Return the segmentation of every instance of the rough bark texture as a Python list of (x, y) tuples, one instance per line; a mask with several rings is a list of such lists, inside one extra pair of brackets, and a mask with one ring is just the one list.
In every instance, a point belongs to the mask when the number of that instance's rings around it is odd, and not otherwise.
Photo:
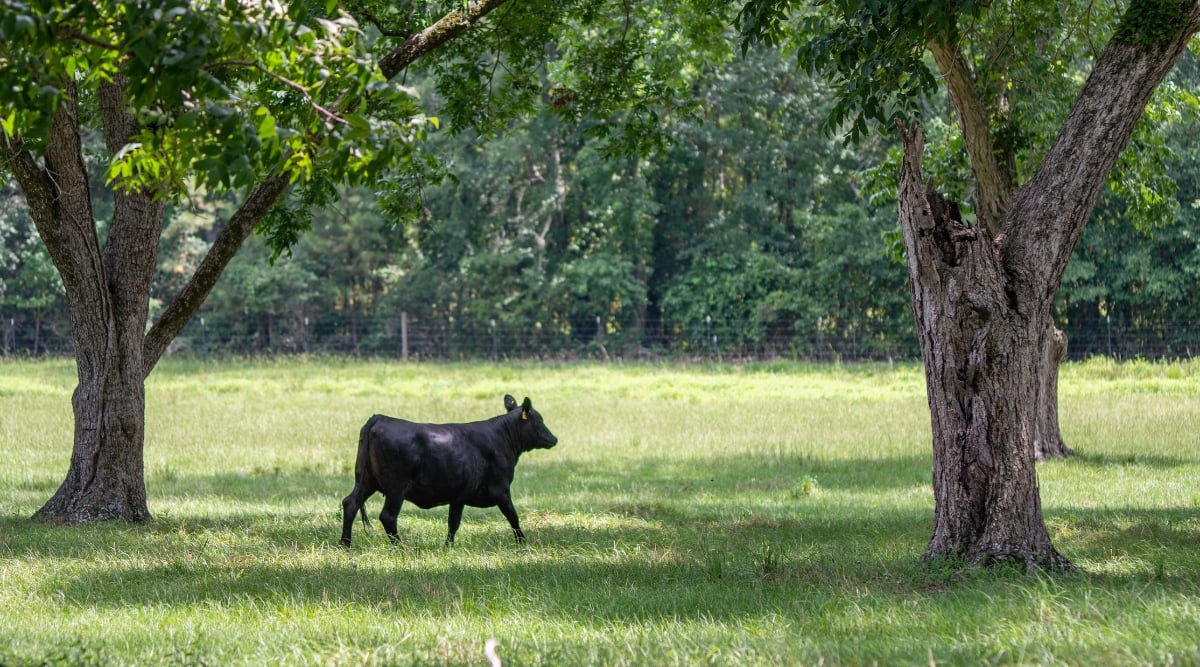
[(959, 49), (933, 41), (929, 46), (934, 59), (946, 81), (948, 92), (956, 113), (975, 181), (976, 217), (993, 235), (997, 232), (1010, 195), (1014, 187), (1014, 176), (1000, 160), (992, 136), (989, 115), (980, 98), (971, 72)]
[(1115, 39), (1102, 53), (1037, 174), (1013, 193), (995, 238), (985, 226), (965, 226), (954, 202), (948, 202), (922, 181), (921, 164), (924, 142), (920, 128), (900, 129), (905, 143), (899, 190), (899, 220), (906, 248), (914, 311), (924, 360), (933, 434), (935, 521), (925, 558), (961, 558), (978, 565), (1009, 561), (1053, 570), (1072, 566), (1052, 545), (1043, 520), (1034, 461), (1039, 399), (1051, 389), (1039, 380), (1038, 369), (1065, 350), (1065, 340), (1056, 337), (1050, 313), (1063, 271), (1106, 178), (1155, 87), (1163, 80), (1200, 24), (1200, 1), (1181, 5), (1172, 33), (1152, 39)]
[[(79, 132), (77, 97), (73, 84), (66, 84), (67, 95), (54, 116), (43, 169), (15, 140), (5, 142), (5, 153), (29, 202), (32, 217), (64, 282), (77, 361), (78, 385), (72, 397), (75, 426), (71, 463), (65, 479), (51, 499), (36, 514), (44, 519), (74, 523), (105, 519), (140, 520), (149, 518), (143, 477), (144, 391), (141, 358), (141, 346), (163, 212), (162, 204), (143, 194), (118, 194), (107, 244), (101, 249), (96, 230)], [(120, 87), (109, 83), (100, 87), (98, 99), (110, 141), (127, 139), (131, 120), (116, 110), (121, 108)]]
[(1058, 417), (1057, 386), (1059, 369), (1067, 354), (1068, 344), (1066, 333), (1051, 324), (1046, 336), (1041, 360), (1042, 364), (1039, 380), (1039, 396), (1037, 401), (1035, 423), (1035, 457), (1038, 461), (1053, 458), (1065, 458), (1074, 455), (1074, 451), (1067, 446), (1061, 434)]
[[(990, 113), (984, 106), (973, 75), (959, 49), (935, 41), (928, 45), (945, 80), (964, 140), (975, 181), (976, 217), (993, 236), (998, 232), (1009, 200), (1015, 187), (1015, 176), (1010, 166), (1012, 155), (1003, 160), (991, 133)], [(1065, 443), (1061, 435), (1058, 418), (1057, 381), (1060, 367), (1066, 356), (1065, 337), (1060, 347), (1053, 336), (1064, 336), (1062, 332), (1055, 329), (1048, 341), (1039, 371), (1035, 450), (1037, 459), (1071, 456), (1073, 452)]]
[(481, 19), (505, 3), (509, 0), (481, 0), (477, 2), (465, 2), (463, 11), (452, 11), (426, 29), (409, 37), (399, 46), (380, 60), (379, 66), (384, 76), (390, 79), (394, 77), (416, 60), (473, 27)]
[(961, 558), (978, 565), (1012, 561), (1054, 569), (1071, 566), (1053, 547), (1043, 522), (1032, 444), (1037, 375), (1041, 346), (1028, 335), (1045, 329), (1025, 327), (1011, 306), (1003, 270), (993, 249), (992, 235), (984, 228), (964, 225), (957, 207), (922, 182), (921, 163), (924, 141), (919, 126), (904, 133), (905, 157), (901, 170), (899, 196), (900, 224), (906, 247), (914, 311), (923, 354), (933, 433), (935, 516), (934, 534), (924, 557)]

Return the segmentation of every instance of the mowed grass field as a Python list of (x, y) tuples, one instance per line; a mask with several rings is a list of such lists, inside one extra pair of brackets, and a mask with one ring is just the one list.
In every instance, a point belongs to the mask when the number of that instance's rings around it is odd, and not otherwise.
[[(146, 474), (152, 523), (58, 527), (28, 520), (62, 480), (70, 457), (72, 361), (0, 362), (0, 664), (347, 665), (483, 665), (486, 639), (495, 636), (505, 665), (755, 665), (1200, 664), (1200, 362), (1122, 364), (1099, 360), (1064, 366), (1061, 381), (1062, 431), (1079, 456), (1038, 466), (1044, 509), (1054, 543), (1083, 570), (1071, 575), (957, 569), (918, 562), (932, 530), (930, 434), (922, 373), (916, 366), (436, 364), (294, 358), (280, 361), (163, 362), (148, 383)], [(375, 412), (425, 421), (471, 421), (501, 414), (504, 393), (531, 398), (561, 443), (522, 457), (512, 491), (528, 540), (518, 547), (498, 510), (468, 508), (454, 548), (444, 548), (446, 509), (402, 509), (399, 546), (390, 545), (376, 522), (382, 498), (369, 500), (370, 531), (356, 522), (353, 547), (340, 548), (341, 500), (350, 490), (359, 426)]]

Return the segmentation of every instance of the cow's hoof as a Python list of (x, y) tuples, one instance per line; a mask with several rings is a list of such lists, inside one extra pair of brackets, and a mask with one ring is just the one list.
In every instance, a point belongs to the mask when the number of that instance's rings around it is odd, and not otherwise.
[(339, 545), (343, 547), (349, 547), (351, 544), (351, 540), (346, 538), (343, 538), (339, 540)]

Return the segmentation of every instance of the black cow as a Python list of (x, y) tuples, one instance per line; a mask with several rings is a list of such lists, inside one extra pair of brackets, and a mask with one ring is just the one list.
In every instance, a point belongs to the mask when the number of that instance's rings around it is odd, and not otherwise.
[(452, 544), (465, 506), (486, 507), (498, 506), (511, 525), (516, 541), (523, 542), (524, 535), (510, 497), (510, 487), (518, 457), (529, 449), (554, 447), (557, 441), (527, 397), (520, 406), (510, 394), (503, 397), (507, 413), (488, 420), (462, 424), (420, 424), (381, 415), (372, 416), (361, 429), (355, 472), (356, 486), (343, 501), (344, 516), (341, 544), (349, 546), (356, 513), (360, 513), (366, 527), (365, 501), (378, 490), (386, 497), (379, 518), (389, 538), (394, 542), (398, 539), (396, 522), (403, 501), (407, 500), (424, 509), (450, 504), (446, 545)]

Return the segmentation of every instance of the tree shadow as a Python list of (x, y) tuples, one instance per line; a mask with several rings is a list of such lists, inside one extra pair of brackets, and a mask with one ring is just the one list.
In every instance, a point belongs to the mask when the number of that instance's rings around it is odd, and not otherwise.
[[(544, 461), (518, 470), (513, 496), (531, 540), (527, 547), (514, 546), (506, 524), (496, 509), (470, 509), (453, 552), (443, 548), (447, 508), (420, 510), (406, 504), (401, 516), (401, 546), (389, 545), (375, 518), (382, 503), (375, 495), (368, 533), (356, 519), (354, 547), (340, 550), (341, 499), (353, 483), (341, 472), (276, 470), (212, 475), (174, 475), (153, 480), (153, 522), (62, 527), (11, 517), (0, 518), (0, 553), (20, 553), (27, 557), (113, 560), (113, 564), (89, 567), (75, 579), (56, 577), (45, 586), (72, 599), (102, 605), (245, 597), (312, 601), (334, 599), (357, 603), (405, 606), (405, 601), (456, 588), (483, 597), (496, 580), (551, 581), (546, 607), (597, 590), (598, 581), (620, 598), (604, 608), (612, 620), (631, 620), (630, 609), (654, 615), (680, 610), (712, 612), (706, 601), (731, 576), (774, 603), (815, 589), (833, 597), (864, 583), (904, 596), (941, 590), (954, 576), (917, 563), (932, 531), (932, 492), (918, 501), (880, 505), (881, 495), (929, 485), (928, 458), (916, 455), (877, 459), (812, 460), (801, 457), (712, 455), (703, 466), (662, 457), (584, 465), (568, 461)], [(1046, 508), (1046, 514), (1060, 551), (1081, 562), (1114, 558), (1114, 543), (1131, 558), (1165, 561), (1166, 565), (1098, 576), (1111, 583), (1180, 577), (1194, 582), (1200, 527), (1195, 509)], [(261, 564), (262, 550), (285, 554), (324, 549), (317, 565)], [(675, 598), (640, 603), (649, 581), (670, 583)], [(460, 551), (498, 553), (485, 565), (461, 563)], [(144, 549), (155, 555), (151, 565), (130, 564), (118, 556)], [(209, 514), (179, 510), (180, 505), (197, 500), (219, 506)], [(751, 612), (732, 603), (722, 613), (734, 616)], [(568, 517), (581, 514), (605, 520), (578, 522)], [(379, 566), (380, 550), (396, 563)], [(628, 552), (629, 557), (609, 558), (608, 552)], [(803, 484), (809, 477), (816, 481), (815, 492)]]
[(1131, 454), (1125, 455), (1082, 451), (1076, 450), (1076, 454), (1066, 459), (1055, 459), (1040, 463), (1044, 465), (1048, 463), (1062, 465), (1079, 465), (1094, 468), (1109, 468), (1132, 465), (1149, 467), (1159, 469), (1166, 469), (1199, 464), (1200, 460), (1149, 454)]
[[(299, 563), (286, 552), (313, 548), (293, 541), (313, 533), (282, 526), (256, 529), (285, 556), (277, 563), (263, 563), (263, 553), (238, 553), (238, 548), (190, 538), (172, 558), (103, 559), (74, 576), (48, 578), (40, 592), (61, 597), (72, 604), (109, 608), (151, 605), (175, 600), (186, 606), (250, 601), (267, 605), (346, 604), (393, 610), (400, 615), (441, 612), (465, 601), (473, 610), (486, 610), (496, 596), (519, 596), (523, 606), (548, 617), (586, 617), (589, 622), (635, 622), (675, 615), (700, 615), (723, 622), (791, 609), (793, 595), (818, 588), (833, 596), (841, 595), (849, 581), (885, 582), (914, 555), (896, 549), (874, 552), (868, 543), (857, 545), (847, 524), (827, 528), (847, 536), (841, 543), (821, 544), (804, 539), (805, 524), (801, 519), (765, 522), (736, 517), (700, 525), (680, 525), (669, 520), (589, 529), (540, 521), (526, 545), (515, 545), (501, 518), (492, 525), (462, 531), (454, 548), (440, 545), (445, 516), (439, 515), (435, 524), (401, 526), (402, 544), (390, 545), (378, 530), (348, 549), (335, 546), (335, 534), (315, 546), (317, 553)], [(232, 516), (187, 522), (191, 531), (234, 531), (253, 517)], [(889, 516), (882, 526), (910, 532), (926, 520), (915, 511)], [(153, 529), (155, 539), (170, 539), (174, 523)], [(841, 556), (857, 548), (860, 562), (848, 565)], [(101, 547), (91, 558), (104, 553), (122, 554), (125, 547)], [(55, 547), (40, 554), (87, 556)], [(729, 594), (731, 583), (739, 593)]]

